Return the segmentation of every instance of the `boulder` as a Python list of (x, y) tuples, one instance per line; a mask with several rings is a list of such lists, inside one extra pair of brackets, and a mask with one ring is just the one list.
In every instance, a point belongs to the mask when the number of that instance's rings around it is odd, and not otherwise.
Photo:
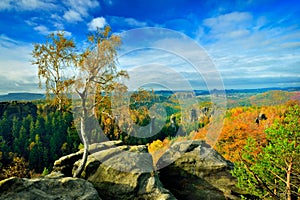
[[(66, 176), (72, 177), (72, 170), (74, 166), (74, 163), (82, 158), (83, 154), (83, 150), (81, 150), (79, 151), (62, 157), (54, 162), (53, 171), (54, 172), (59, 172), (65, 175)], [(98, 151), (108, 149), (122, 144), (122, 141), (107, 141), (109, 142), (91, 144), (89, 147), (89, 153), (93, 153), (96, 151)]]
[(197, 141), (192, 141), (179, 142), (172, 145), (158, 161), (156, 166), (159, 170), (160, 179), (164, 186), (172, 192), (177, 199), (212, 199), (216, 200), (223, 199), (240, 199), (240, 195), (241, 191), (236, 187), (237, 180), (231, 175), (230, 171), (233, 167), (232, 163), (226, 160), (217, 152), (201, 139)]
[(13, 177), (8, 179), (2, 180), (0, 183), (0, 199), (7, 200), (18, 200), (22, 199), (31, 200), (37, 199), (50, 200), (55, 200), (59, 199), (70, 200), (76, 199), (81, 200), (100, 200), (97, 190), (94, 188), (92, 184), (85, 180), (76, 178), (56, 176), (47, 176), (49, 177), (31, 179), (21, 178), (17, 178)]
[[(171, 200), (175, 198), (168, 190), (164, 189), (156, 173), (154, 172), (152, 156), (148, 153), (146, 145), (130, 146), (117, 142), (117, 143), (111, 141), (102, 143), (90, 145), (88, 159), (81, 177), (82, 178), (92, 183), (97, 190), (101, 198), (108, 200), (131, 200), (146, 199)], [(81, 161), (82, 151), (81, 151), (60, 159), (56, 161), (54, 167), (55, 171), (64, 170), (62, 173), (67, 174), (73, 174), (78, 167)], [(78, 155), (81, 155), (79, 159), (75, 162), (73, 162)], [(69, 167), (74, 165), (73, 172)], [(66, 171), (67, 168), (70, 171)]]

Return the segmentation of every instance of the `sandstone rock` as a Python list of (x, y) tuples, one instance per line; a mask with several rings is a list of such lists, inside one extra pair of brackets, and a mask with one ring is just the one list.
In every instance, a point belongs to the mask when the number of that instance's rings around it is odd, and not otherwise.
[[(236, 179), (231, 175), (230, 171), (233, 167), (232, 163), (226, 160), (217, 152), (213, 149), (204, 141), (189, 141), (176, 143), (170, 147), (162, 157), (157, 161), (157, 168), (160, 169), (160, 181), (179, 199), (212, 199), (216, 200), (221, 199), (240, 199), (238, 194), (241, 192), (236, 186)], [(170, 160), (175, 161), (170, 164)]]
[[(79, 150), (81, 151), (64, 156), (59, 159), (55, 161), (53, 168), (53, 172), (60, 172), (64, 174), (66, 176), (72, 177), (72, 171), (74, 163), (82, 158), (83, 154), (83, 150)], [(108, 142), (92, 144), (89, 147), (89, 153), (94, 153), (92, 152), (108, 149), (122, 144), (122, 141), (108, 141)]]
[(54, 172), (59, 172), (65, 175), (65, 176), (72, 177), (72, 169), (75, 162), (82, 158), (83, 154), (83, 150), (64, 156), (54, 162), (53, 171)]
[[(212, 199), (216, 200), (223, 199), (240, 199), (241, 192), (236, 186), (236, 179), (230, 175), (230, 171), (233, 167), (232, 163), (226, 160), (217, 152), (213, 149), (204, 141), (191, 141), (181, 142), (173, 144), (159, 160), (155, 169), (154, 169), (151, 156), (147, 151), (147, 147), (144, 145), (131, 146), (125, 145), (119, 142), (111, 141), (91, 145), (87, 163), (81, 177), (92, 183), (97, 190), (101, 199), (112, 200), (126, 200), (157, 199), (161, 200), (182, 199)], [(63, 174), (72, 174), (71, 166), (74, 166), (73, 172), (76, 170), (81, 160), (82, 150), (55, 162), (56, 170), (60, 169), (69, 170)], [(69, 167), (64, 167), (65, 163)], [(159, 174), (155, 171), (159, 169)]]
[[(147, 148), (145, 145), (131, 146), (124, 145), (97, 151), (90, 155), (89, 156), (82, 177), (92, 183), (98, 191), (100, 196), (105, 199), (110, 200), (121, 199), (119, 200), (146, 199), (158, 199), (163, 200), (170, 199), (175, 199), (169, 191), (163, 188), (158, 178), (153, 171), (153, 163), (151, 155), (147, 152)], [(78, 166), (80, 161), (75, 163), (74, 172)]]
[[(144, 199), (172, 200), (176, 198), (166, 189), (164, 189), (157, 175), (154, 171), (152, 157), (148, 152), (146, 145), (138, 145), (134, 146), (124, 145), (119, 141), (110, 141), (91, 145), (90, 144), (89, 151), (90, 155), (88, 157), (87, 163), (81, 176), (81, 178), (85, 179), (92, 183), (97, 190), (101, 198), (108, 200)], [(78, 167), (82, 157), (83, 151), (79, 151), (79, 152), (63, 157), (56, 161), (54, 165), (54, 171), (62, 173), (69, 176), (72, 176), (72, 167), (74, 172)]]
[(53, 176), (49, 176), (44, 178), (29, 179), (23, 178), (15, 178), (15, 177), (4, 180), (0, 182), (0, 199), (7, 200), (19, 200), (23, 199), (30, 200), (38, 199), (49, 200), (59, 200), (57, 199), (66, 200), (71, 200), (75, 199), (82, 200), (100, 200), (98, 193), (91, 183), (85, 180), (76, 178), (65, 177), (61, 177), (61, 175), (54, 174)]

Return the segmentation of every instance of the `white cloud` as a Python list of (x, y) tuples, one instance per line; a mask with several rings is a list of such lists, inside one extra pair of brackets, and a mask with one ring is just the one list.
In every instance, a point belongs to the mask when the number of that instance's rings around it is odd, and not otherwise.
[(119, 24), (132, 27), (146, 27), (148, 24), (145, 22), (140, 21), (133, 18), (128, 18), (116, 16), (111, 16), (110, 19), (110, 23), (113, 24)]
[(217, 17), (205, 19), (203, 22), (203, 25), (209, 28), (209, 33), (212, 38), (221, 39), (225, 37), (239, 37), (247, 35), (247, 28), (252, 27), (253, 23), (253, 18), (251, 14), (247, 12), (233, 12), (227, 14), (221, 15)]
[(53, 9), (57, 7), (54, 2), (53, 0), (13, 0), (1, 0), (0, 5), (0, 10), (37, 10), (35, 9), (42, 10), (48, 10)]
[(147, 26), (147, 23), (146, 22), (142, 22), (137, 20), (133, 18), (126, 18), (125, 17), (124, 22), (131, 26), (140, 27)]
[(76, 11), (82, 15), (83, 16), (87, 16), (88, 14), (88, 10), (94, 8), (96, 8), (100, 6), (99, 2), (95, 0), (66, 0), (64, 1), (65, 5), (70, 6), (68, 7)]
[(222, 76), (228, 88), (239, 88), (244, 87), (247, 83), (253, 87), (264, 87), (275, 86), (280, 83), (280, 78), (283, 83), (295, 82), (299, 70), (295, 70), (296, 64), (299, 68), (299, 58), (300, 49), (299, 36), (300, 32), (296, 26), (291, 26), (279, 24), (279, 22), (265, 16), (254, 16), (250, 13), (246, 12), (235, 12), (217, 16), (212, 18), (204, 19), (195, 37), (199, 43), (202, 43), (216, 65)]
[(74, 23), (80, 21), (82, 21), (83, 20), (80, 14), (80, 13), (77, 12), (73, 10), (69, 10), (65, 12), (63, 16), (65, 20), (68, 20), (66, 21)]
[(219, 30), (220, 31), (225, 27), (232, 27), (236, 25), (240, 26), (242, 22), (242, 24), (243, 24), (252, 20), (252, 16), (250, 13), (246, 12), (233, 12), (231, 13), (226, 14), (213, 18), (209, 18), (204, 20), (204, 25), (205, 25), (213, 29)]
[(89, 16), (89, 10), (97, 8), (100, 6), (99, 2), (95, 0), (64, 0), (63, 2), (68, 8), (68, 9), (64, 14), (64, 18), (69, 22), (76, 22), (84, 20), (82, 19)]
[(34, 27), (34, 30), (38, 31), (40, 34), (44, 35), (48, 35), (50, 32), (47, 27), (43, 25), (39, 25), (39, 26)]
[[(122, 42), (122, 46), (119, 52), (119, 66), (124, 69), (130, 71), (134, 70), (134, 79), (130, 75), (130, 80), (134, 83), (141, 80), (151, 82), (166, 82), (173, 87), (179, 89), (187, 88), (177, 81), (179, 75), (184, 82), (191, 83), (194, 88), (202, 88), (207, 86), (207, 88), (222, 88), (222, 83), (220, 80), (218, 72), (211, 60), (203, 49), (193, 40), (178, 32), (165, 29), (147, 28), (145, 29), (134, 29), (121, 33)], [(175, 73), (168, 74), (163, 70), (170, 70)], [(136, 67), (139, 67), (145, 71), (136, 70)], [(193, 83), (199, 83), (197, 85)]]
[(13, 0), (3, 0), (1, 1), (0, 2), (0, 10), (8, 10), (13, 8), (13, 4), (12, 6)]
[(5, 74), (6, 78), (13, 81), (25, 81), (30, 75), (30, 78), (33, 74), (37, 74), (37, 69), (31, 65), (30, 60), (31, 60), (31, 56), (30, 56), (32, 49), (32, 45), (30, 44), (14, 40), (4, 35), (0, 35), (0, 52), (1, 50), (0, 59), (0, 74)]
[(94, 18), (89, 24), (88, 22), (88, 30), (90, 31), (94, 31), (98, 29), (96, 28), (102, 28), (106, 25), (106, 21), (105, 18), (101, 17), (96, 17), (98, 18)]
[[(39, 33), (43, 35), (48, 35), (52, 33), (56, 33), (57, 31), (58, 30), (50, 31), (46, 26), (42, 25), (37, 25), (39, 26), (34, 27), (34, 31), (35, 30)], [(66, 37), (69, 37), (73, 34), (71, 32), (65, 31), (64, 32), (64, 33)]]

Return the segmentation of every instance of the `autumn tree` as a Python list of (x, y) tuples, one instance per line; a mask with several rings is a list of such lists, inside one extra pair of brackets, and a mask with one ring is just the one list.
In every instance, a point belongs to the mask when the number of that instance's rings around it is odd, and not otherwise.
[[(266, 141), (265, 136), (264, 130), (272, 124), (276, 119), (281, 120), (288, 105), (279, 105), (275, 106), (253, 107), (238, 107), (227, 110), (226, 116), (224, 120), (223, 126), (215, 146), (216, 150), (220, 153), (227, 159), (233, 162), (237, 161), (240, 153), (246, 143), (247, 138), (251, 137), (261, 145), (264, 145)], [(255, 123), (255, 120), (260, 113), (264, 113), (267, 118), (266, 120), (261, 120), (259, 124)], [(207, 140), (210, 135), (206, 135), (206, 140)], [(204, 130), (206, 129), (204, 126)]]
[(67, 38), (64, 32), (58, 32), (56, 33), (51, 33), (48, 37), (48, 39), (45, 44), (35, 44), (32, 53), (33, 59), (32, 64), (37, 65), (38, 67), (39, 86), (42, 87), (42, 82), (45, 81), (46, 92), (46, 96), (48, 100), (53, 99), (52, 103), (57, 106), (60, 111), (68, 100), (67, 94), (68, 88), (72, 83), (72, 79), (66, 76), (66, 72), (69, 68), (73, 66), (76, 58), (75, 53), (75, 44), (73, 40)]
[(30, 173), (28, 169), (28, 164), (23, 157), (17, 157), (15, 156), (9, 166), (6, 167), (1, 170), (1, 167), (0, 170), (0, 180), (5, 179), (11, 177), (29, 178), (30, 178)]
[(299, 105), (292, 105), (286, 112), (282, 121), (277, 120), (271, 127), (266, 129), (266, 135), (267, 143), (265, 146), (261, 146), (253, 139), (249, 139), (243, 151), (239, 160), (236, 164), (233, 173), (238, 179), (238, 186), (245, 189), (249, 192), (262, 198), (285, 199), (290, 200), (299, 198), (300, 194), (300, 109)]
[(98, 94), (106, 94), (111, 91), (118, 77), (127, 75), (126, 71), (118, 71), (116, 66), (117, 50), (121, 43), (121, 38), (111, 33), (111, 28), (107, 25), (103, 30), (99, 29), (94, 33), (88, 36), (89, 47), (80, 55), (78, 66), (79, 72), (80, 72), (78, 78), (76, 79), (75, 90), (80, 99), (80, 133), (84, 148), (84, 152), (83, 157), (79, 166), (75, 172), (74, 177), (80, 176), (87, 161), (88, 149), (89, 142), (88, 137), (92, 128), (88, 126), (95, 121), (95, 112), (94, 114), (96, 104), (95, 100)]

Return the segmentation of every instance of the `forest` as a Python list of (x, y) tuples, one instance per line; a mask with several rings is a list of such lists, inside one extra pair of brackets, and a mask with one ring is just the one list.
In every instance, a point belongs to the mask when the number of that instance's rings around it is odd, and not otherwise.
[[(277, 124), (290, 123), (285, 121), (290, 109), (294, 107), (294, 124), (299, 132), (299, 107), (298, 92), (271, 91), (249, 97), (253, 104), (249, 106), (238, 106), (228, 108), (224, 117), (222, 129), (216, 140), (212, 139), (209, 129), (215, 130), (212, 115), (213, 109), (219, 109), (210, 102), (202, 101), (200, 95), (198, 105), (200, 111), (197, 115), (196, 125), (188, 127), (181, 132), (176, 131), (183, 127), (186, 122), (181, 120), (181, 109), (174, 94), (164, 95), (140, 89), (142, 90), (130, 94), (130, 120), (119, 122), (117, 126), (114, 119), (104, 111), (97, 119), (103, 133), (108, 140), (121, 140), (127, 145), (146, 144), (153, 157), (154, 164), (169, 146), (177, 141), (204, 139), (227, 159), (238, 165), (243, 165), (244, 156), (249, 155), (253, 156), (252, 162), (256, 160), (263, 150), (263, 148), (268, 146), (270, 139), (267, 133)], [(0, 158), (1, 180), (12, 176), (25, 177), (37, 177), (51, 172), (54, 161), (63, 156), (80, 150), (83, 146), (74, 122), (74, 117), (69, 104), (64, 110), (58, 110), (49, 102), (42, 100), (29, 102), (23, 101), (1, 102), (0, 135)], [(164, 127), (157, 127), (158, 133), (150, 137), (134, 137), (134, 129), (130, 129), (133, 123), (142, 127), (152, 123), (148, 110), (157, 102), (162, 104), (167, 113), (164, 119), (156, 118), (164, 122)], [(105, 107), (110, 112), (111, 100), (107, 98), (98, 109)], [(95, 134), (90, 136), (91, 143), (100, 142), (99, 135)], [(250, 192), (258, 195), (267, 195), (256, 188)], [(249, 152), (249, 142), (256, 147), (254, 151)], [(277, 101), (268, 102), (270, 96)], [(241, 178), (241, 172), (237, 170), (236, 174)], [(178, 119), (173, 125), (172, 117)], [(296, 154), (300, 152), (297, 144), (297, 149)], [(298, 170), (296, 166), (297, 160), (293, 169)], [(298, 142), (299, 136), (294, 139)], [(299, 180), (296, 175), (293, 179)]]

